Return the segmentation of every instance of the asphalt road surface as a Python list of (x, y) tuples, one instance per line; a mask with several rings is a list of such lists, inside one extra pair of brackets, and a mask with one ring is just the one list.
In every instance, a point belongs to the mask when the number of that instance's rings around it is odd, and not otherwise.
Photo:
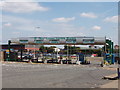
[(57, 64), (40, 64), (22, 63), (3, 63), (2, 66), (2, 88), (96, 88), (100, 86), (101, 85), (111, 82), (112, 81), (106, 80), (102, 80), (103, 76), (113, 74), (117, 72), (114, 70), (108, 70), (104, 69), (96, 64), (95, 66), (94, 64), (88, 65), (71, 65), (61, 64), (63, 65)]

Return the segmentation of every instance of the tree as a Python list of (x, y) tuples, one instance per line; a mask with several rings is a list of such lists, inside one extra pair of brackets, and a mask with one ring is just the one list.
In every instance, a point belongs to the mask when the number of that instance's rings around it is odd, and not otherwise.
[(47, 53), (53, 53), (54, 52), (54, 48), (57, 48), (54, 46), (49, 47), (47, 49)]
[(40, 46), (39, 51), (43, 53), (53, 53), (54, 52), (54, 48), (57, 48), (54, 46), (48, 47)]
[(43, 53), (46, 52), (47, 48), (48, 47), (40, 46), (39, 51)]
[(70, 46), (65, 45), (64, 48), (64, 54), (67, 54), (67, 49), (70, 54), (75, 54), (79, 52), (80, 51), (80, 47)]

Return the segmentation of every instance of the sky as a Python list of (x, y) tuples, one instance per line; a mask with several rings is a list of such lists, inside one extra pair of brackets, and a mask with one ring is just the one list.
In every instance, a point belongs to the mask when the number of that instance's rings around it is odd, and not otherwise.
[(118, 2), (2, 2), (0, 5), (2, 12), (0, 12), (0, 16), (2, 19), (0, 23), (1, 24), (2, 31), (0, 31), (2, 35), (2, 43), (7, 43), (8, 39), (20, 37), (44, 37), (42, 36), (49, 37), (55, 37), (63, 37), (61, 36), (70, 37), (83, 36), (90, 37), (88, 36), (99, 37), (106, 37), (112, 39), (112, 41), (116, 44), (118, 44)]

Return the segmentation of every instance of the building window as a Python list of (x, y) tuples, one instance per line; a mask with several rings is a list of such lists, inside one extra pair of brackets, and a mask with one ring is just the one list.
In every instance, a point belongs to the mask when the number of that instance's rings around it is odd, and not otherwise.
[(43, 43), (43, 40), (35, 40), (35, 43)]
[(20, 43), (28, 43), (28, 40), (20, 40)]
[(83, 43), (94, 43), (94, 39), (83, 39)]
[(50, 40), (50, 43), (59, 43), (59, 40)]
[(68, 39), (67, 38), (66, 43), (76, 43), (76, 39)]

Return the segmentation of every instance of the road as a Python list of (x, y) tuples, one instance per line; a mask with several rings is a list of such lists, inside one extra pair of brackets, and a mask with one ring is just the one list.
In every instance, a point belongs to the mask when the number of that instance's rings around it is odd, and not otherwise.
[(2, 63), (2, 87), (5, 88), (96, 88), (104, 84), (111, 82), (112, 81), (106, 80), (102, 80), (103, 76), (113, 74), (117, 72), (115, 70), (111, 70), (103, 69), (103, 68), (96, 65), (71, 65), (61, 64), (63, 65), (57, 64), (40, 64), (22, 63)]

